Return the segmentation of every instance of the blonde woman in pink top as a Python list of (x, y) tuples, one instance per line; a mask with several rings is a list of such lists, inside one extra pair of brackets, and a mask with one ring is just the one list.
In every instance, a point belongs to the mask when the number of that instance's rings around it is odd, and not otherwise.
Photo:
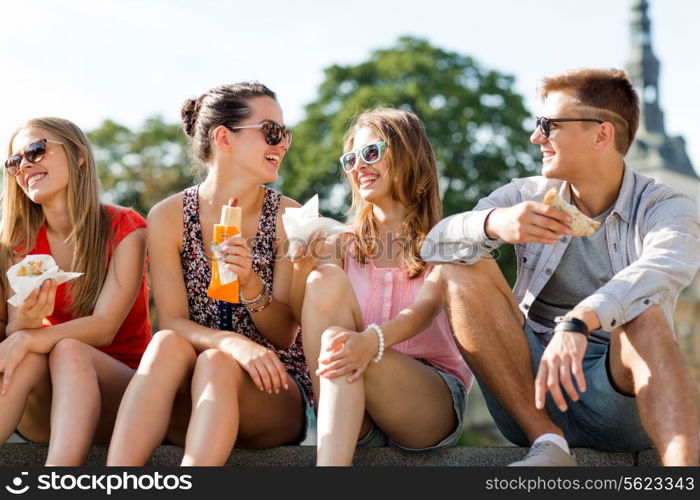
[(356, 446), (376, 446), (389, 445), (411, 452), (431, 450), (455, 444), (460, 434), (472, 375), (456, 347), (442, 303), (440, 290), (429, 266), (418, 257), (425, 236), (442, 215), (434, 155), (421, 122), (413, 112), (380, 108), (362, 113), (347, 132), (341, 164), (352, 189), (354, 217), (351, 233), (335, 239), (335, 245), (322, 245), (323, 254), (295, 263), (294, 288), (297, 314), (301, 315), (304, 350), (312, 378), (318, 414), (318, 465), (350, 465)]

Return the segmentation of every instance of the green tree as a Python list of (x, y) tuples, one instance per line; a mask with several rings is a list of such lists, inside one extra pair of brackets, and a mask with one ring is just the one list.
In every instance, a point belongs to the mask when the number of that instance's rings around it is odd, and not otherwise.
[(147, 119), (138, 130), (134, 131), (107, 119), (96, 129), (87, 134), (93, 146), (106, 201), (134, 208), (143, 213), (147, 213), (154, 204), (172, 194), (185, 188), (193, 182), (186, 150), (186, 137), (178, 125), (167, 124), (160, 117), (156, 116)]
[[(522, 98), (513, 88), (514, 80), (512, 76), (480, 67), (472, 58), (432, 46), (427, 40), (402, 36), (394, 47), (375, 51), (367, 62), (349, 66), (334, 65), (325, 70), (325, 80), (320, 86), (318, 99), (306, 106), (306, 117), (294, 127), (295, 141), (282, 170), (281, 190), (301, 202), (318, 192), (323, 200), (322, 209), (330, 215), (340, 218), (347, 208), (349, 192), (339, 174), (338, 158), (342, 151), (342, 137), (351, 119), (361, 110), (380, 105), (413, 110), (423, 121), (437, 158), (445, 215), (472, 209), (479, 199), (513, 178), (531, 174), (535, 169), (533, 158), (534, 148), (529, 142), (529, 133), (524, 127), (529, 115)], [(515, 274), (512, 253), (499, 259), (510, 279)]]

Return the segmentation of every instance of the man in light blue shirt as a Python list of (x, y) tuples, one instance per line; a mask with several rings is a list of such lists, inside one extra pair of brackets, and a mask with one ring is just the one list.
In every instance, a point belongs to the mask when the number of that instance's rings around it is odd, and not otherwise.
[[(503, 434), (517, 445), (533, 445), (524, 460), (512, 465), (576, 465), (568, 444), (612, 451), (633, 451), (655, 446), (664, 465), (698, 465), (698, 425), (697, 396), (692, 377), (673, 336), (673, 313), (680, 290), (689, 284), (700, 265), (700, 228), (695, 205), (688, 198), (632, 170), (623, 162), (639, 124), (638, 96), (622, 70), (585, 70), (568, 72), (544, 79), (541, 95), (545, 106), (530, 141), (540, 146), (543, 157), (542, 176), (514, 180), (480, 201), (474, 210), (447, 218), (434, 227), (423, 245), (422, 258), (441, 264), (440, 274), (455, 335), (482, 388), (490, 410)], [(569, 214), (541, 202), (550, 188), (602, 225), (592, 237), (571, 237)], [(519, 272), (512, 292), (489, 253), (504, 243), (515, 244)]]

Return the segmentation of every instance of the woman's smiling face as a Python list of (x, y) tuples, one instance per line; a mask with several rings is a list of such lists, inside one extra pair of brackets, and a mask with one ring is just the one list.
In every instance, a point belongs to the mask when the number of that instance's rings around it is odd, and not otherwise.
[[(376, 203), (386, 197), (390, 197), (391, 187), (391, 181), (386, 156), (384, 155), (376, 162), (369, 165), (364, 162), (360, 155), (357, 155), (355, 167), (351, 174), (353, 182), (357, 188), (360, 195), (365, 201), (372, 203)], [(361, 127), (354, 136), (350, 151), (357, 151), (369, 144), (380, 142), (383, 140), (370, 127)]]

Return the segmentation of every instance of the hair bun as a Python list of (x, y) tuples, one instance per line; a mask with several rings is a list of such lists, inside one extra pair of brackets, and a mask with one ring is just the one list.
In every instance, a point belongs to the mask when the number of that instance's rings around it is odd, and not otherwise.
[(183, 124), (183, 129), (188, 136), (192, 137), (194, 136), (195, 126), (199, 109), (198, 103), (199, 99), (196, 100), (192, 99), (187, 99), (184, 104), (181, 110), (181, 117)]

